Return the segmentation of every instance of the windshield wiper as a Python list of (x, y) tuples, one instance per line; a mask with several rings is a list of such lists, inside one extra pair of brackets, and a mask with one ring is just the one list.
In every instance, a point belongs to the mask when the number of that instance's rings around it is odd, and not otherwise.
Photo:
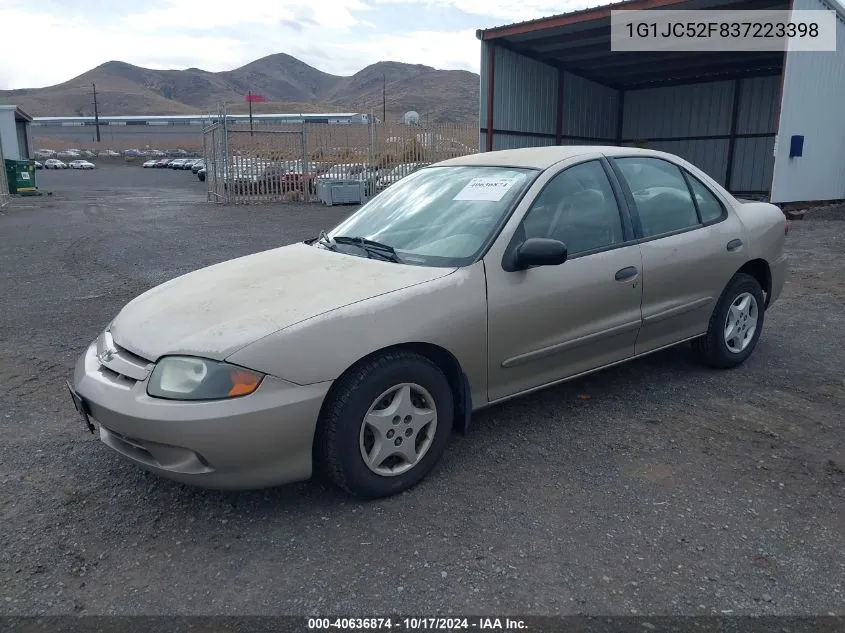
[(318, 237), (317, 242), (332, 251), (336, 251), (336, 245), (334, 241), (327, 234), (325, 230), (321, 230)]
[(401, 263), (402, 261), (395, 251), (393, 247), (376, 241), (366, 239), (362, 237), (336, 236), (331, 240), (338, 244), (345, 244), (357, 246), (367, 253), (368, 257), (375, 255), (392, 262)]

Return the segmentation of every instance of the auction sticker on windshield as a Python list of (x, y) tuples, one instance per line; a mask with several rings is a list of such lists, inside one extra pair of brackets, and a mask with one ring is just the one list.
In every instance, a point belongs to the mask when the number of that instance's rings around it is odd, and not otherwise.
[(515, 177), (475, 177), (452, 199), (456, 201), (491, 201), (496, 202), (500, 201), (507, 192), (509, 190), (522, 179), (522, 176)]

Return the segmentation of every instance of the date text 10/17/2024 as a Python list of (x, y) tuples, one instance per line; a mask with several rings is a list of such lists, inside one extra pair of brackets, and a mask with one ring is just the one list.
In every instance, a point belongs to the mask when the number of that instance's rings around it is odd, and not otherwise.
[(504, 617), (417, 617), (381, 618), (377, 617), (365, 618), (318, 618), (307, 619), (307, 629), (316, 631), (323, 630), (421, 630), (444, 631), (487, 630), (528, 630), (527, 624), (524, 619)]

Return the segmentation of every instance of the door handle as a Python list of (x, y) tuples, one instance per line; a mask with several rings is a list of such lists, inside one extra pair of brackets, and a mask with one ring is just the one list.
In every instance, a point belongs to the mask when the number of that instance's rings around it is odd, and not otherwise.
[(743, 244), (742, 240), (738, 239), (733, 239), (727, 243), (727, 251), (732, 252), (738, 250)]
[(615, 273), (615, 280), (622, 282), (630, 281), (634, 279), (638, 276), (639, 272), (637, 268), (632, 266), (621, 269)]

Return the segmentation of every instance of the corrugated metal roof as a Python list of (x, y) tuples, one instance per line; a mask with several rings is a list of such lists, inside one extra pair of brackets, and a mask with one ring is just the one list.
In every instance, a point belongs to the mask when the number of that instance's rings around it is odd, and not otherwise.
[(15, 105), (0, 105), (0, 110), (6, 111), (13, 110), (18, 118), (23, 119), (27, 121), (32, 121), (34, 118)]
[[(599, 8), (605, 9), (609, 7), (618, 8), (633, 3), (639, 2), (641, 0), (622, 0), (618, 2), (606, 4), (596, 4), (586, 8), (523, 21), (511, 23), (485, 29), (478, 29), (475, 34), (480, 40), (483, 33), (492, 32), (518, 26), (537, 25), (541, 25), (546, 22), (565, 16), (570, 16), (588, 13)], [(680, 3), (685, 0), (679, 0)]]
[[(493, 33), (502, 30), (507, 30), (517, 27), (523, 27), (536, 26), (538, 30), (542, 29), (545, 24), (564, 18), (569, 18), (577, 16), (589, 16), (589, 14), (594, 12), (623, 9), (630, 5), (637, 5), (644, 4), (644, 0), (620, 0), (619, 2), (600, 4), (594, 4), (586, 8), (568, 12), (561, 13), (539, 18), (493, 27), (486, 29), (478, 29), (476, 32), (477, 39), (481, 39), (485, 33)], [(683, 4), (689, 0), (668, 0), (664, 3), (659, 3), (665, 6), (670, 6), (676, 4)]]
[(821, 4), (828, 7), (830, 9), (836, 11), (840, 19), (845, 23), (845, 5), (837, 0), (819, 0)]
[[(513, 29), (515, 27), (527, 27), (534, 26), (538, 28), (530, 30), (541, 30), (544, 25), (564, 17), (568, 18), (581, 15), (588, 15), (592, 12), (624, 9), (630, 5), (644, 4), (643, 0), (622, 0), (618, 2), (603, 4), (598, 4), (579, 10), (561, 13), (525, 21), (511, 23), (486, 29), (477, 29), (476, 36), (479, 40), (483, 38), (484, 34)], [(837, 0), (819, 0), (822, 4), (837, 12), (840, 18), (845, 22), (845, 4)], [(688, 0), (668, 0), (663, 6), (670, 6), (674, 4), (683, 4)]]

